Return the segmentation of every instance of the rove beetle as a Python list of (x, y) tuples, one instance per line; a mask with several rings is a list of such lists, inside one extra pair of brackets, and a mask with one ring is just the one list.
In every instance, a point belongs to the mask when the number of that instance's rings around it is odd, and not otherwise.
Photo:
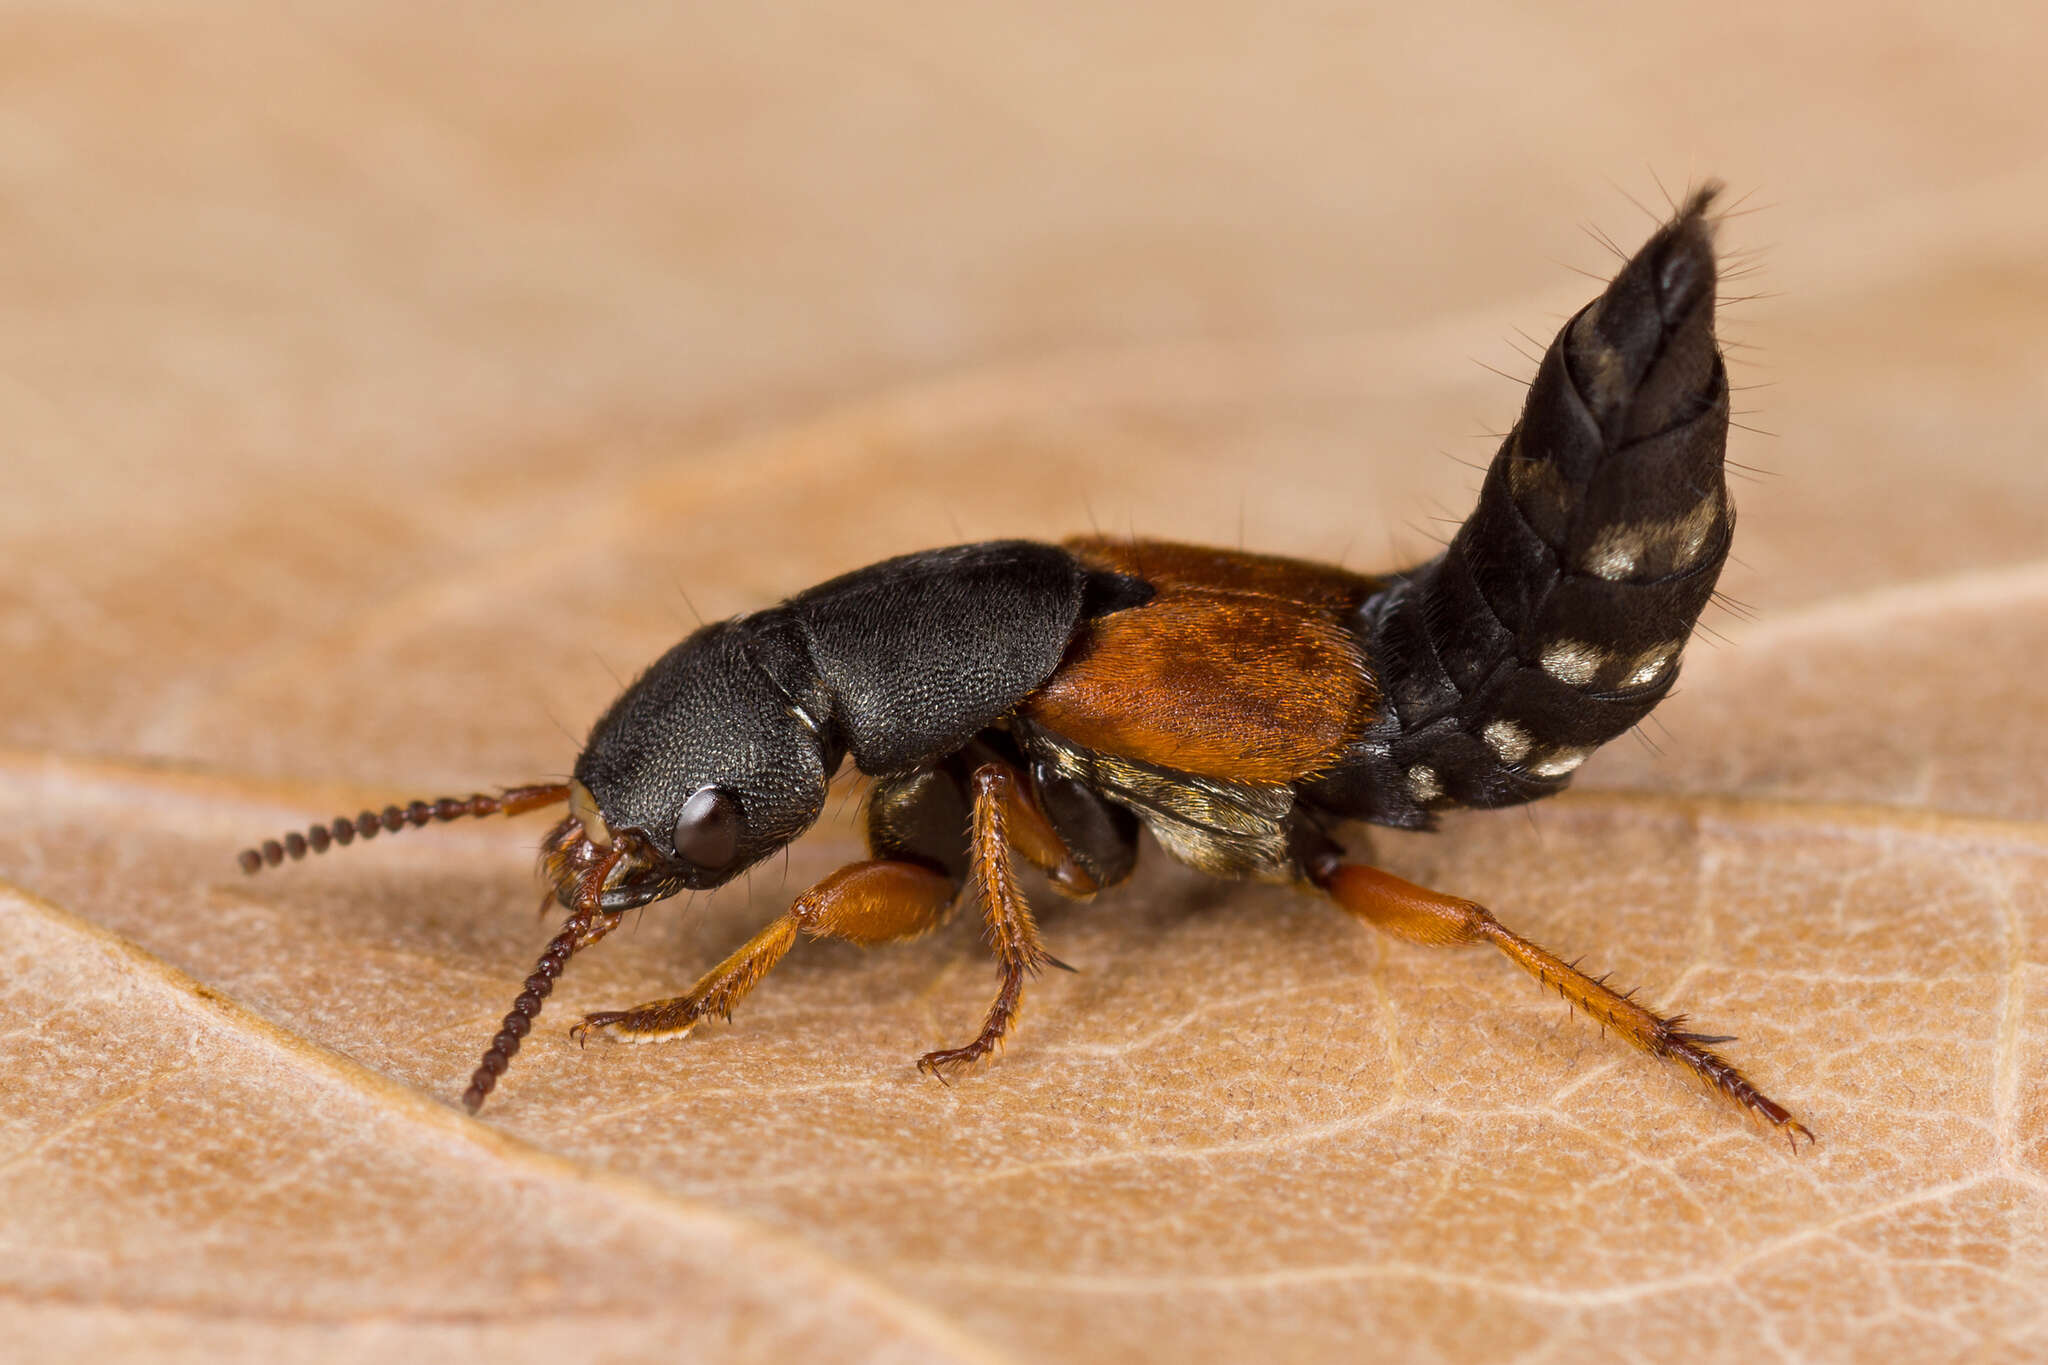
[(1446, 809), (1503, 807), (1555, 794), (1594, 750), (1640, 721), (1672, 688), (1684, 647), (1727, 559), (1735, 520), (1723, 476), (1730, 389), (1714, 330), (1717, 281), (1710, 185), (1695, 193), (1550, 344), (1469, 518), (1434, 560), (1381, 577), (1284, 557), (1145, 540), (996, 541), (900, 556), (832, 580), (768, 609), (702, 627), (655, 662), (598, 720), (569, 780), (346, 817), (240, 854), (246, 872), (411, 824), (568, 805), (542, 846), (541, 870), (568, 916), (513, 1003), (462, 1099), (474, 1112), (498, 1083), (570, 957), (617, 928), (625, 912), (685, 890), (723, 885), (812, 826), (843, 759), (874, 780), (864, 811), (869, 857), (830, 874), (680, 996), (587, 1016), (571, 1031), (641, 1042), (677, 1038), (735, 1006), (803, 936), (874, 944), (918, 936), (946, 919), (967, 886), (977, 888), (1001, 983), (978, 1035), (917, 1063), (940, 1076), (990, 1055), (1010, 1031), (1027, 979), (1052, 964), (1014, 874), (1020, 855), (1069, 896), (1089, 896), (1130, 876), (1141, 824), (1171, 857), (1209, 874), (1299, 885), (1395, 937), (1431, 945), (1489, 944), (1637, 1048), (1685, 1067), (1716, 1094), (1797, 1144), (1811, 1132), (1712, 1049), (1730, 1039), (1689, 1032), (1503, 926), (1487, 909), (1347, 860), (1331, 829), (1351, 820), (1421, 830)]

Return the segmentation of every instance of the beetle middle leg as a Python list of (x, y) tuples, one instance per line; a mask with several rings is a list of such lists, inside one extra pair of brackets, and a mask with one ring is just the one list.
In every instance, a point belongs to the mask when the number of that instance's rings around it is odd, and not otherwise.
[(982, 897), (988, 937), (1002, 974), (1001, 986), (977, 1037), (964, 1046), (927, 1053), (918, 1060), (919, 1071), (945, 1077), (948, 1071), (978, 1062), (1000, 1046), (1018, 1012), (1025, 977), (1057, 963), (1044, 949), (1026, 901), (1017, 883), (1012, 855), (1012, 838), (1028, 845), (1051, 840), (1040, 852), (1052, 859), (1057, 836), (1025, 792), (1016, 770), (1006, 763), (991, 760), (976, 769), (970, 781), (972, 793), (971, 848), (974, 875)]
[(1311, 880), (1346, 911), (1399, 939), (1428, 946), (1454, 946), (1490, 942), (1538, 981), (1642, 1051), (1685, 1067), (1715, 1094), (1787, 1138), (1796, 1149), (1800, 1141), (1814, 1142), (1813, 1134), (1787, 1110), (1763, 1094), (1739, 1070), (1710, 1048), (1729, 1039), (1685, 1031), (1683, 1017), (1658, 1015), (1507, 928), (1481, 905), (1424, 888), (1372, 867), (1331, 861), (1311, 870)]
[(627, 1010), (589, 1014), (571, 1032), (580, 1042), (593, 1029), (626, 1041), (649, 1042), (685, 1037), (704, 1018), (714, 1015), (729, 1020), (734, 1007), (793, 947), (800, 933), (815, 938), (835, 938), (865, 945), (915, 938), (944, 922), (956, 896), (957, 881), (920, 863), (878, 858), (842, 867), (799, 896), (790, 908), (704, 976), (683, 996), (639, 1005)]

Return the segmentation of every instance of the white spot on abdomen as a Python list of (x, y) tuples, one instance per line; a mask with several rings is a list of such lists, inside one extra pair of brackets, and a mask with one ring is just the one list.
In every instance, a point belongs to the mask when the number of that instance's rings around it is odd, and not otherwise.
[(1481, 738), (1504, 762), (1517, 763), (1527, 756), (1534, 742), (1527, 731), (1513, 721), (1497, 720), (1485, 726), (1481, 733)]
[(1679, 518), (1608, 527), (1595, 539), (1581, 566), (1584, 571), (1610, 581), (1624, 581), (1648, 569), (1658, 576), (1682, 572), (1696, 564), (1721, 519), (1724, 497), (1718, 488), (1707, 493), (1694, 508)]
[(1577, 641), (1561, 641), (1547, 646), (1541, 654), (1539, 662), (1544, 671), (1564, 683), (1578, 687), (1588, 686), (1594, 681), (1605, 658), (1603, 651), (1588, 643)]
[(1638, 658), (1624, 682), (1624, 686), (1631, 687), (1646, 686), (1662, 677), (1682, 647), (1678, 644), (1671, 644), (1648, 651)]
[(1559, 750), (1530, 765), (1529, 770), (1534, 775), (1545, 777), (1561, 776), (1573, 772), (1589, 758), (1595, 749), (1589, 747)]
[(1598, 577), (1611, 581), (1620, 581), (1634, 576), (1642, 558), (1645, 542), (1640, 531), (1626, 526), (1608, 529), (1596, 541), (1587, 559), (1586, 569)]

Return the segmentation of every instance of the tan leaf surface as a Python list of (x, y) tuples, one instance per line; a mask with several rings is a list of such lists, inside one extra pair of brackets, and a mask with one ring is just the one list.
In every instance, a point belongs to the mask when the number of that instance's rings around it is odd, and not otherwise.
[[(908, 7), (868, 3), (788, 8), (271, 6), (13, 7), (0, 16), (0, 642), (0, 1332), (34, 1358), (946, 1359), (2005, 1359), (2048, 1353), (2048, 301), (2041, 19), (1864, 5), (1553, 14), (1504, 2), (1389, 16), (1210, 6)], [(1739, 563), (1674, 699), (1555, 803), (1372, 841), (1390, 869), (1492, 903), (1510, 923), (1693, 1014), (1822, 1138), (1797, 1158), (1544, 998), (1501, 961), (1384, 942), (1298, 895), (1206, 881), (1148, 851), (1135, 883), (1087, 908), (1039, 900), (1051, 948), (1082, 971), (1041, 980), (1002, 1063), (949, 1089), (918, 1078), (911, 1058), (972, 1028), (994, 984), (971, 921), (891, 952), (803, 947), (737, 1016), (680, 1046), (576, 1050), (562, 1032), (577, 1013), (667, 993), (855, 849), (848, 809), (747, 886), (657, 908), (576, 965), (481, 1124), (451, 1103), (538, 948), (530, 818), (410, 834), (248, 882), (232, 866), (245, 841), (363, 804), (559, 774), (618, 681), (690, 627), (889, 553), (967, 538), (1122, 527), (1380, 565), (1416, 558), (1470, 499), (1485, 428), (1511, 420), (1514, 328), (1546, 335), (1608, 260), (1574, 223), (1637, 239), (1651, 166), (1669, 181), (1712, 170), (1774, 208), (1730, 224), (1728, 246), (1771, 246), (1724, 323), (1768, 438), (1738, 432)]]

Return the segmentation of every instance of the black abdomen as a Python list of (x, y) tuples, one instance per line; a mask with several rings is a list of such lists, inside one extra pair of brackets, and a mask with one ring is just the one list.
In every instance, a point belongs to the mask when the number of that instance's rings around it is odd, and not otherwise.
[(1488, 471), (1477, 507), (1440, 557), (1404, 575), (1361, 607), (1356, 618), (1388, 701), (1387, 711), (1348, 767), (1309, 787), (1308, 799), (1339, 813), (1395, 825), (1424, 826), (1437, 808), (1510, 805), (1559, 791), (1592, 750), (1634, 725), (1664, 696), (1676, 678), (1680, 653), (1711, 594), (1730, 547), (1734, 518), (1722, 475), (1729, 393), (1714, 334), (1715, 266), (1706, 209), (1713, 190), (1703, 191), (1628, 263), (1602, 296), (1565, 326), (1544, 356), (1521, 417)]

